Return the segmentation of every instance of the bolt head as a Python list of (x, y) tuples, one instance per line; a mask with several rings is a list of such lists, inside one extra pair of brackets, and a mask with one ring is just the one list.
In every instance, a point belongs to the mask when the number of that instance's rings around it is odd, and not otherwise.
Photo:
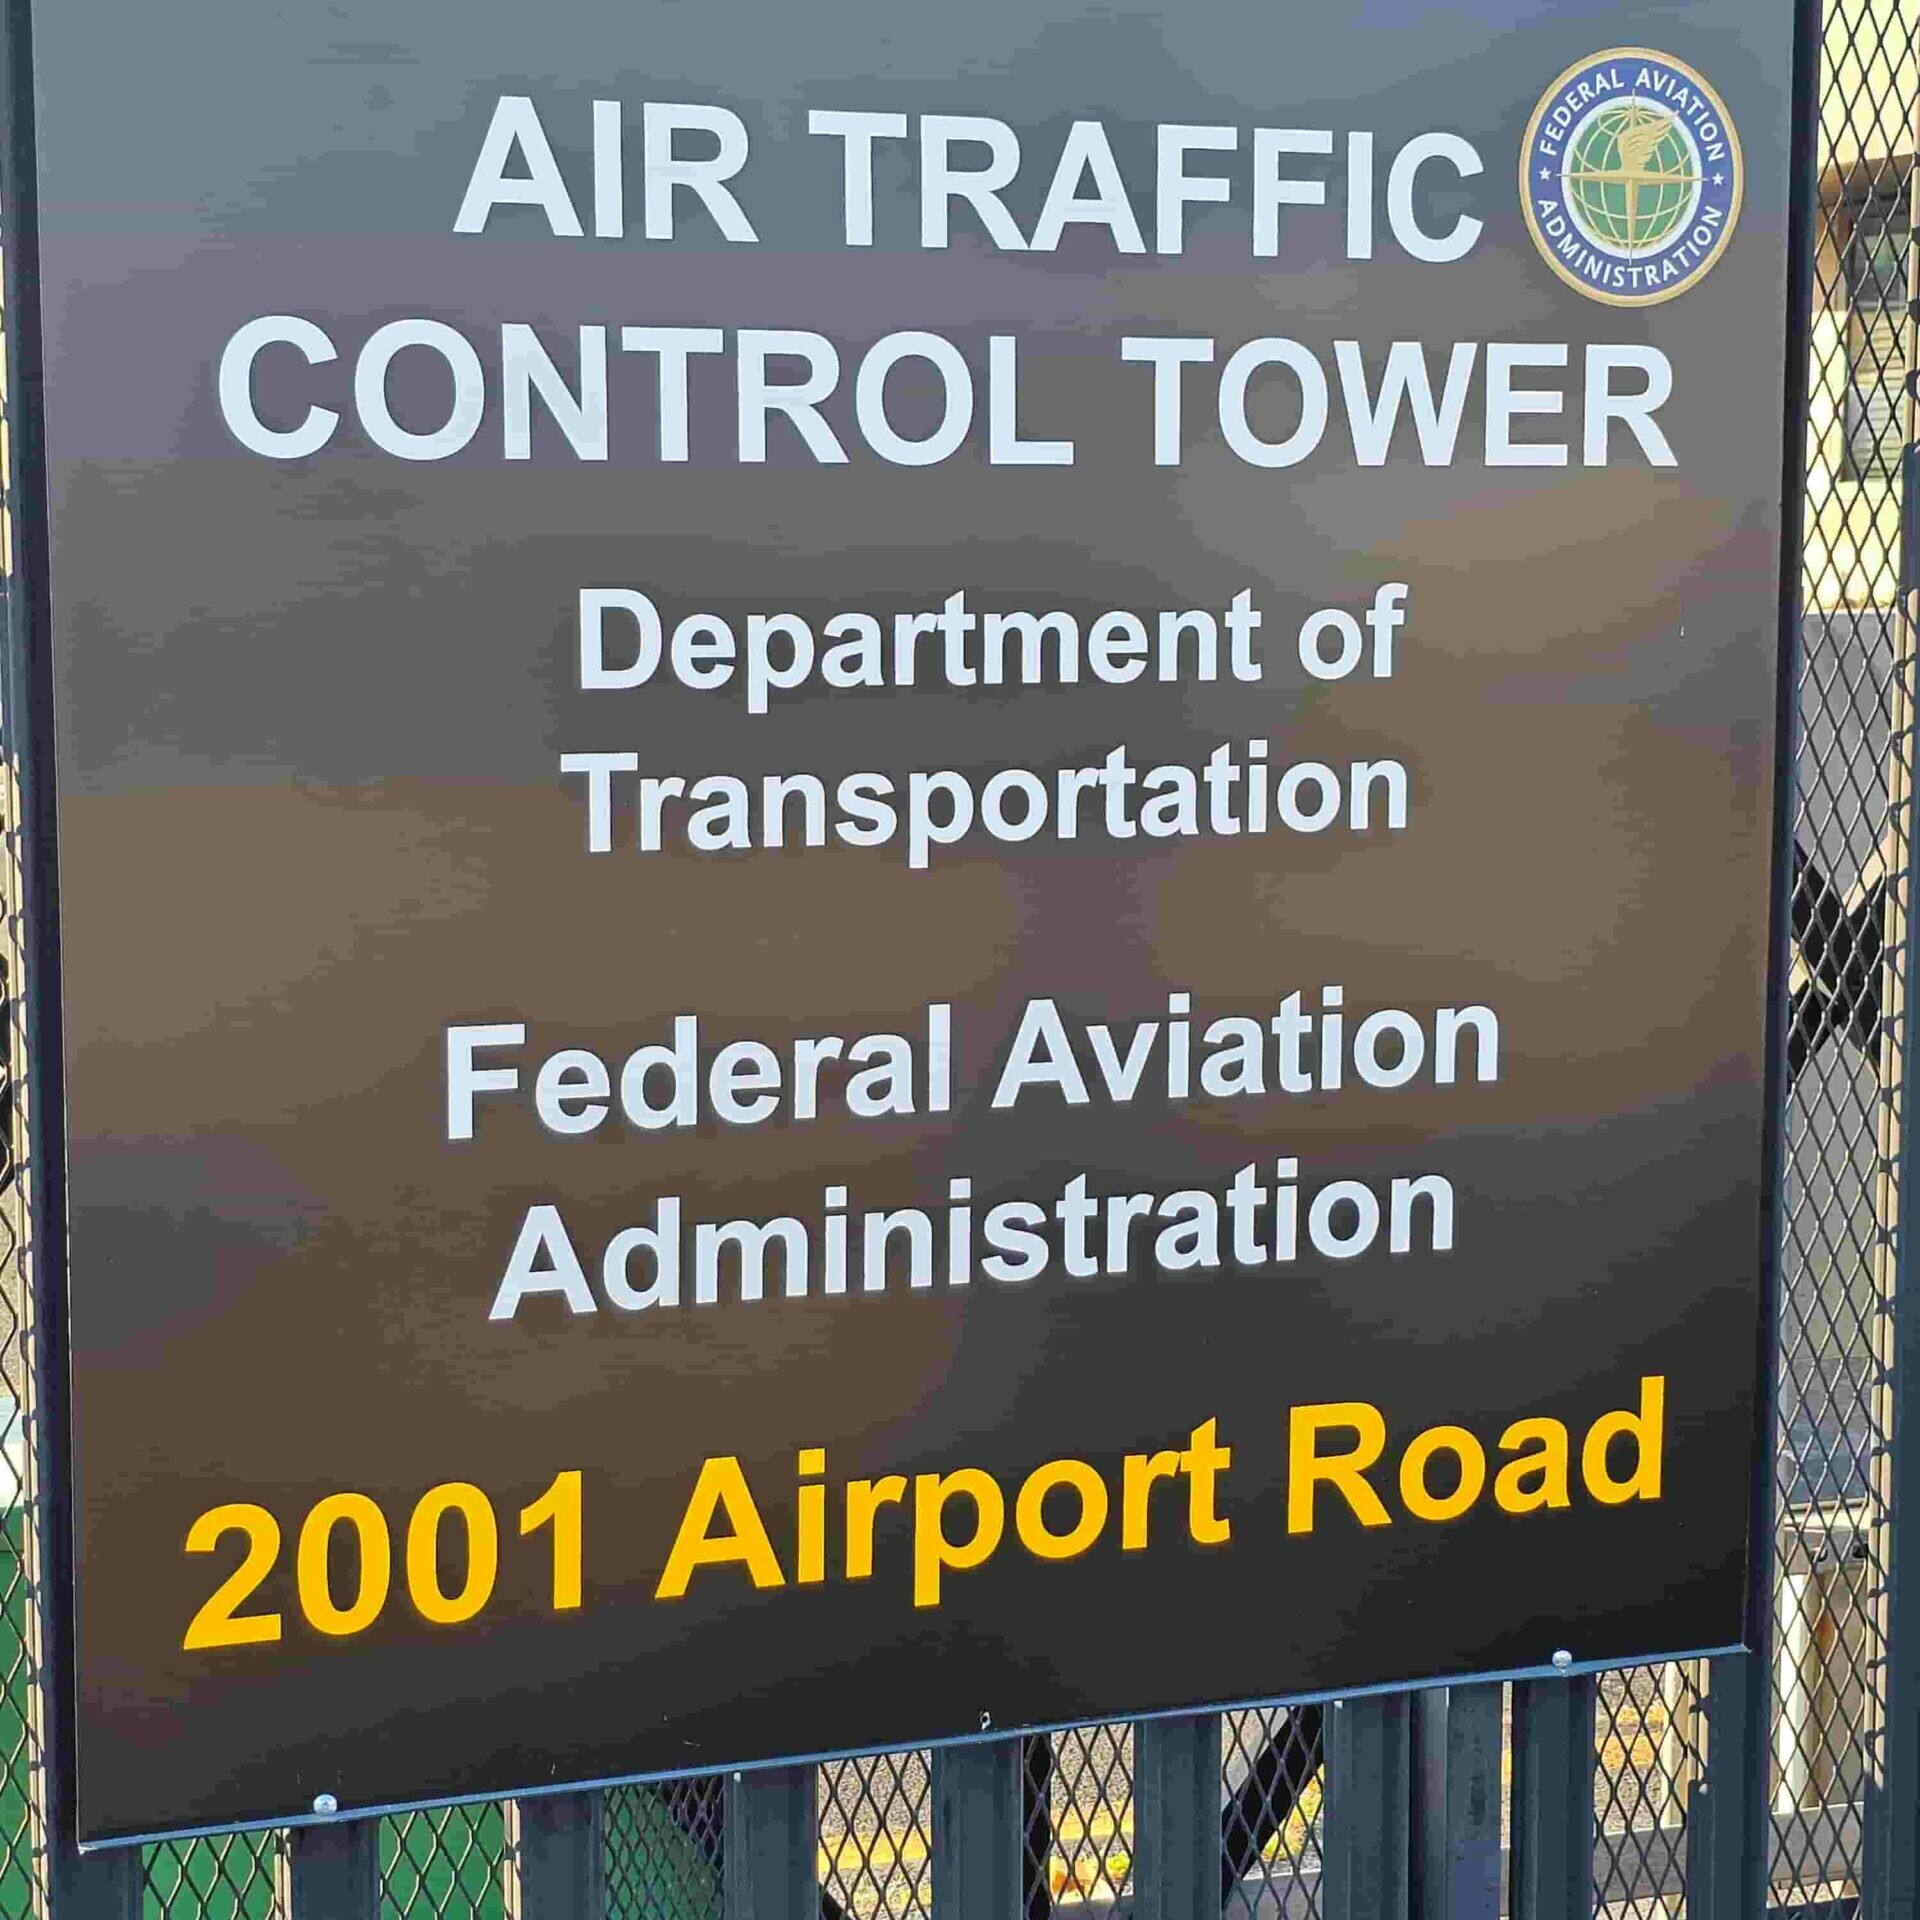
[(332, 1792), (322, 1792), (314, 1797), (312, 1807), (315, 1814), (325, 1817), (331, 1817), (339, 1812), (339, 1804), (337, 1797)]
[(1570, 1651), (1566, 1649), (1558, 1649), (1551, 1654), (1551, 1663), (1555, 1669), (1564, 1671), (1570, 1668), (1573, 1663), (1573, 1657)]

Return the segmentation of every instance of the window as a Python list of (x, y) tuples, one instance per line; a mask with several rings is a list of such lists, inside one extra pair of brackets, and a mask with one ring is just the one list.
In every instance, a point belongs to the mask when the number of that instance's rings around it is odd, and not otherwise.
[(1843, 478), (1857, 482), (1893, 480), (1901, 472), (1904, 433), (1903, 397), (1908, 371), (1908, 264), (1911, 229), (1908, 195), (1904, 181), (1870, 191), (1854, 201), (1845, 258), (1849, 384), (1845, 404)]

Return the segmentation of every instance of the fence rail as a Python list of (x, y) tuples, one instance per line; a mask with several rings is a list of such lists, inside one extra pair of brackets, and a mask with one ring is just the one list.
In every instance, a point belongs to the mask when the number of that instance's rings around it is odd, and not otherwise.
[[(1120, 1916), (1152, 1920), (1220, 1913), (1243, 1920), (1567, 1920), (1579, 1915), (1748, 1914), (1740, 1871), (1724, 1872), (1729, 1836), (1707, 1817), (1711, 1737), (1695, 1748), (1713, 1681), (1691, 1714), (1698, 1677), (1679, 1666), (1361, 1699), (1329, 1708), (1313, 1753), (1282, 1710), (1187, 1716), (828, 1765), (697, 1777), (661, 1784), (199, 1840), (90, 1855), (74, 1914), (217, 1916), (217, 1920), (393, 1920), (393, 1916), (483, 1916), (488, 1920), (834, 1920), (839, 1916)], [(1779, 1913), (1857, 1914), (1867, 1809), (1860, 1800), (1779, 1807), (1752, 1825), (1757, 1864)], [(1731, 1660), (1713, 1663), (1725, 1697), (1750, 1678)], [(1731, 1749), (1736, 1771), (1751, 1757), (1743, 1739)], [(1250, 1826), (1249, 1801), (1265, 1798), (1269, 1810)]]

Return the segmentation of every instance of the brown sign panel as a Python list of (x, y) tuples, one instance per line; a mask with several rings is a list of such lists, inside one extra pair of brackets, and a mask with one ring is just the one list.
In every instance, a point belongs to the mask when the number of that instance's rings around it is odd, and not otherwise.
[(34, 18), (52, 747), (64, 1035), (81, 1823), (90, 1839), (687, 1769), (1241, 1700), (1724, 1647), (1741, 1639), (1761, 1271), (1790, 77), (1788, 9), (1739, 1), (1270, 7), (709, 3), (128, 8), (64, 0)]

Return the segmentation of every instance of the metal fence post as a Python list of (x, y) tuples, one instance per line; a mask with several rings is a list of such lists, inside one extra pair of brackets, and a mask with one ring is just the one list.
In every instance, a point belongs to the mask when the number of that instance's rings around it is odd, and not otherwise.
[(380, 1903), (379, 1822), (369, 1818), (296, 1828), (289, 1836), (289, 1920), (378, 1920)]
[(46, 1866), (46, 1909), (49, 1920), (141, 1920), (144, 1886), (141, 1848), (122, 1848), (82, 1856), (69, 1844), (49, 1850)]
[[(1864, 1832), (1864, 1908), (1878, 1920), (1911, 1920), (1920, 1904), (1920, 1818), (1913, 1810), (1920, 1783), (1920, 1581), (1911, 1565), (1915, 1520), (1900, 1509), (1903, 1489), (1920, 1481), (1920, 1322), (1913, 1296), (1920, 1287), (1913, 1237), (1920, 1192), (1913, 1145), (1920, 1139), (1920, 1064), (1915, 1051), (1915, 1010), (1920, 1007), (1920, 944), (1915, 889), (1920, 883), (1920, 833), (1916, 833), (1916, 791), (1920, 786), (1920, 717), (1917, 713), (1920, 642), (1920, 492), (1916, 491), (1920, 428), (1910, 370), (1901, 399), (1907, 444), (1899, 472), (1901, 541), (1888, 768), (1891, 844), (1899, 860), (1887, 879), (1883, 940), (1888, 962), (1882, 1009), (1883, 1170), (1878, 1198), (1883, 1240), (1874, 1263), (1879, 1312), (1874, 1341), (1881, 1370), (1874, 1427), (1880, 1444), (1874, 1461), (1877, 1520), (1874, 1560), (1881, 1574), (1878, 1619), (1881, 1658), (1877, 1675), (1869, 1675), (1868, 1700), (1879, 1721), (1871, 1730)], [(1920, 312), (1920, 250), (1908, 243), (1909, 319), (1905, 343), (1909, 370), (1920, 362), (1911, 315)], [(1916, 168), (1907, 186), (1910, 210), (1920, 214), (1920, 168)]]
[(1413, 1701), (1411, 1782), (1413, 1787), (1410, 1908), (1419, 1920), (1500, 1920), (1502, 1887), (1501, 1813), (1502, 1807), (1503, 1686), (1497, 1681), (1422, 1692)]
[(1594, 1798), (1596, 1687), (1591, 1675), (1517, 1683), (1513, 1691), (1511, 1903), (1514, 1920), (1586, 1920), (1593, 1906), (1596, 1821)]
[(1025, 1742), (1017, 1738), (935, 1750), (932, 1759), (932, 1883), (934, 1912), (973, 1920), (1015, 1920), (1024, 1907), (1023, 1771)]
[(764, 1769), (732, 1776), (725, 1787), (723, 1892), (725, 1913), (740, 1920), (818, 1920), (820, 1905), (816, 1867), (817, 1835), (816, 1775), (813, 1766)]
[[(1771, 1675), (1766, 1654), (1728, 1655), (1707, 1663), (1705, 1767), (1689, 1804), (1687, 1878), (1690, 1911), (1702, 1920), (1749, 1920), (1766, 1909), (1771, 1827), (1765, 1794), (1765, 1771), (1770, 1764)], [(1774, 1561), (1771, 1536), (1754, 1548), (1770, 1577)]]
[(1221, 1900), (1221, 1722), (1216, 1713), (1141, 1721), (1134, 1728), (1134, 1920), (1183, 1920), (1217, 1911)]
[(1388, 1695), (1335, 1703), (1326, 1716), (1327, 1771), (1322, 1912), (1325, 1920), (1409, 1920), (1411, 1879), (1411, 1732), (1413, 1709), (1409, 1695)]
[(509, 1920), (604, 1920), (606, 1901), (604, 1794), (596, 1790), (552, 1795), (506, 1803), (509, 1870), (505, 1879)]
[[(1687, 1876), (1689, 1911), (1700, 1920), (1748, 1920), (1767, 1911), (1772, 1869), (1772, 1823), (1769, 1813), (1773, 1699), (1772, 1649), (1778, 1567), (1776, 1454), (1780, 1444), (1779, 1373), (1786, 1166), (1786, 1104), (1789, 1096), (1788, 969), (1785, 951), (1774, 955), (1765, 1096), (1778, 1118), (1765, 1172), (1768, 1236), (1761, 1250), (1761, 1337), (1758, 1378), (1759, 1462), (1751, 1505), (1747, 1652), (1707, 1662), (1705, 1767), (1688, 1809)], [(1823, 42), (1824, 0), (1794, 0), (1794, 75), (1791, 108), (1787, 299), (1789, 352), (1784, 396), (1782, 544), (1778, 644), (1782, 668), (1777, 722), (1784, 748), (1780, 764), (1793, 767), (1799, 718), (1797, 691), (1807, 475), (1811, 324), (1814, 283), (1814, 222), (1818, 207), (1819, 81)], [(1790, 940), (1792, 923), (1793, 780), (1776, 792), (1774, 829), (1780, 853), (1775, 931)]]
[[(1920, 997), (1915, 961), (1920, 957), (1920, 932), (1913, 911), (1920, 874), (1920, 839), (1910, 812), (1902, 830), (1908, 853), (1903, 900), (1905, 922), (1903, 1012), (1896, 1250), (1890, 1261), (1892, 1286), (1882, 1306), (1881, 1353), (1886, 1372), (1878, 1467), (1881, 1510), (1877, 1552), (1882, 1578), (1878, 1687), (1869, 1679), (1869, 1695), (1879, 1695), (1880, 1723), (1866, 1811), (1868, 1912), (1878, 1920), (1911, 1920), (1920, 1906), (1920, 1616), (1920, 1555), (1913, 1550), (1920, 1513), (1920, 1260), (1915, 1254), (1914, 1223), (1920, 1220), (1920, 1169), (1915, 1166), (1915, 1143), (1920, 1141), (1920, 1059), (1916, 1059), (1914, 1018)], [(1909, 731), (1904, 751), (1916, 752), (1916, 736)], [(1908, 645), (1919, 626), (1910, 621)]]
[(138, 1847), (82, 1857), (75, 1843), (71, 1631), (62, 1600), (72, 1577), (66, 1463), (65, 1274), (39, 1225), (64, 1219), (63, 1169), (28, 1133), (29, 1116), (59, 1098), (59, 979), (36, 888), (44, 868), (28, 850), (51, 845), (51, 795), (39, 777), (30, 713), (31, 636), (45, 631), (48, 574), (44, 501), (15, 489), (14, 473), (38, 470), (41, 441), (37, 208), (30, 188), (34, 163), (31, 15), (26, 0), (0, 0), (0, 86), (9, 107), (1, 152), (4, 167), (6, 419), (10, 458), (0, 474), (0, 501), (13, 523), (0, 679), (11, 804), (4, 825), (21, 849), (11, 880), (7, 994), (0, 1001), (8, 1023), (0, 1048), (10, 1098), (5, 1156), (12, 1161), (12, 1217), (1, 1239), (15, 1267), (5, 1294), (21, 1281), (16, 1356), (26, 1363), (18, 1408), (26, 1429), (23, 1559), (30, 1768), (22, 1780), (6, 1769), (8, 1786), (25, 1790), (24, 1826), (39, 1858), (28, 1871), (40, 1912), (63, 1920), (139, 1920), (145, 1881)]

